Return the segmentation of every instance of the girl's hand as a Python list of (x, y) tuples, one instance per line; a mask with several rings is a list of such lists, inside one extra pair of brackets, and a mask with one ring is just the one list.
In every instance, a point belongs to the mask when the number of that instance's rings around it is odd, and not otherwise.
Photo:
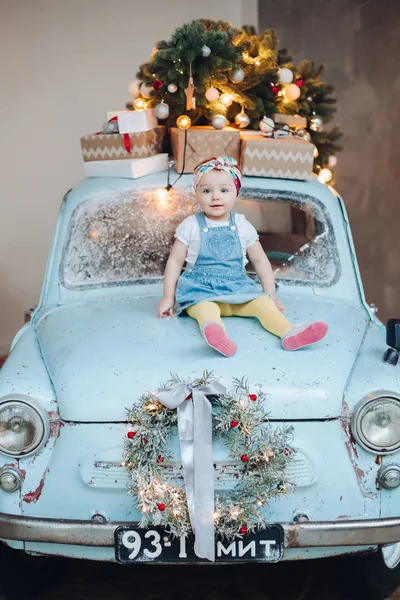
[(165, 317), (168, 316), (173, 316), (174, 314), (174, 297), (170, 297), (164, 296), (160, 301), (158, 307), (158, 314), (159, 318)]
[(283, 304), (278, 300), (275, 293), (271, 294), (270, 293), (271, 298), (280, 312), (282, 313), (285, 312), (285, 308)]

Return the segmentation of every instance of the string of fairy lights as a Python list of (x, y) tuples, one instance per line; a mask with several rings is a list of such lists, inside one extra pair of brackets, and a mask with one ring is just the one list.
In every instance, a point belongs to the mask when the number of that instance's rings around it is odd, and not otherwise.
[[(153, 73), (154, 80), (151, 85), (135, 80), (130, 83), (128, 90), (133, 98), (133, 108), (138, 111), (143, 111), (153, 105), (156, 117), (162, 121), (168, 118), (170, 114), (170, 106), (166, 100), (178, 91), (178, 86), (175, 82), (168, 83), (164, 97), (154, 107), (153, 94), (164, 85)], [(213, 115), (211, 119), (211, 124), (215, 129), (220, 130), (231, 124), (223, 112), (234, 103), (238, 101), (234, 86), (243, 82), (245, 78), (245, 72), (241, 67), (235, 67), (228, 76), (233, 88), (228, 91), (222, 91), (212, 82), (206, 90), (204, 95), (212, 108)], [(283, 105), (294, 102), (299, 99), (304, 82), (301, 77), (296, 77), (292, 70), (286, 67), (277, 68), (278, 84), (271, 82), (270, 87), (272, 93), (278, 97)], [(184, 91), (186, 96), (186, 111), (176, 118), (176, 126), (182, 130), (188, 130), (192, 125), (192, 119), (187, 113), (196, 108), (196, 88), (193, 80), (192, 67), (190, 63), (188, 84)], [(323, 119), (312, 110), (311, 118), (305, 120), (305, 127), (287, 126), (287, 131), (312, 143), (311, 135), (306, 127), (315, 132), (321, 132), (323, 128)], [(324, 183), (329, 183), (333, 178), (332, 170), (337, 164), (336, 156), (330, 155), (326, 166), (316, 165), (319, 180)], [(234, 124), (240, 129), (244, 129), (250, 125), (250, 118), (242, 105), (240, 111), (234, 116)], [(277, 128), (275, 123), (270, 117), (263, 117), (259, 123), (259, 127), (262, 133), (274, 137), (273, 133)], [(244, 63), (260, 65), (260, 57), (250, 57), (246, 51), (242, 55)], [(205, 45), (201, 49), (202, 57), (209, 57), (212, 49)], [(318, 157), (318, 148), (314, 145), (314, 158)], [(176, 68), (178, 73), (183, 73), (182, 69), (179, 64)], [(151, 53), (153, 58), (157, 50), (156, 46)], [(311, 102), (313, 97), (306, 97), (307, 101)]]
[[(297, 452), (293, 445), (294, 429), (289, 425), (278, 427), (269, 423), (266, 411), (267, 394), (259, 386), (251, 390), (247, 378), (238, 379), (234, 378), (230, 391), (210, 399), (212, 410), (213, 435), (224, 441), (234, 468), (233, 484), (228, 491), (215, 493), (215, 510), (213, 514), (216, 532), (226, 538), (232, 538), (268, 526), (268, 512), (264, 510), (268, 503), (294, 489), (295, 484), (289, 468)], [(119, 465), (126, 468), (130, 479), (130, 493), (135, 497), (141, 516), (140, 527), (146, 527), (150, 524), (164, 526), (175, 537), (189, 534), (191, 529), (186, 496), (179, 467), (175, 465), (173, 456), (168, 452), (169, 437), (177, 431), (177, 410), (168, 409), (158, 401), (156, 393), (145, 392), (128, 411), (129, 428), (126, 434), (124, 448), (124, 460)], [(191, 386), (200, 388), (213, 380), (224, 381), (206, 372), (199, 379), (189, 382)], [(160, 385), (159, 389), (166, 390), (184, 380), (173, 374), (171, 380)]]

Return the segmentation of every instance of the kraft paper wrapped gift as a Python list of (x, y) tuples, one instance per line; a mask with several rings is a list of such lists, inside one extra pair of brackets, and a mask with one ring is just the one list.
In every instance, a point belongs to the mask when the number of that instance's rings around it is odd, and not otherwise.
[(87, 177), (118, 177), (134, 179), (158, 172), (168, 170), (168, 154), (159, 154), (149, 157), (130, 160), (99, 161), (87, 162), (84, 163), (85, 173)]
[(143, 158), (161, 153), (163, 141), (165, 134), (165, 126), (160, 126), (149, 131), (129, 134), (98, 134), (88, 135), (81, 138), (81, 144), (83, 159), (85, 162), (90, 161), (96, 161)]
[[(183, 173), (192, 173), (197, 165), (208, 158), (215, 156), (229, 156), (235, 158), (239, 163), (240, 149), (240, 134), (239, 130), (229, 127), (219, 130), (209, 126), (193, 126), (187, 130), (187, 142), (184, 169)], [(176, 163), (175, 168), (178, 173), (182, 172), (183, 165), (185, 138), (185, 131), (178, 128), (171, 128), (171, 144), (174, 157)]]
[(302, 129), (307, 127), (307, 119), (299, 115), (289, 115), (278, 113), (276, 113), (271, 116), (275, 123), (284, 124), (288, 125), (290, 128), (297, 129)]
[(241, 137), (241, 158), (240, 165), (243, 175), (300, 180), (307, 180), (312, 178), (314, 155), (314, 148), (313, 144), (294, 136), (272, 139), (255, 132), (242, 132)]
[(148, 131), (157, 127), (158, 122), (153, 109), (145, 109), (147, 110), (107, 111), (107, 121), (116, 116), (118, 121), (119, 133), (135, 133)]

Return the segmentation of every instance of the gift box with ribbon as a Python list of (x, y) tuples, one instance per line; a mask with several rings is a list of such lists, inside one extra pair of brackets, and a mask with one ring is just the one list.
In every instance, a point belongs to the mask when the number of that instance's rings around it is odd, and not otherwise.
[(118, 177), (136, 179), (154, 173), (168, 170), (168, 154), (164, 153), (143, 158), (139, 158), (131, 160), (110, 160), (101, 161), (101, 160), (86, 162), (84, 164), (85, 175), (88, 177)]
[(105, 134), (101, 132), (94, 134), (81, 137), (81, 144), (83, 159), (85, 162), (90, 161), (97, 161), (144, 158), (158, 154), (162, 151), (162, 147), (165, 134), (165, 126), (159, 126), (149, 131), (126, 134), (121, 133), (109, 134)]
[[(229, 156), (234, 158), (239, 161), (240, 143), (240, 135), (239, 130), (230, 127), (226, 127), (222, 130), (217, 130), (211, 126), (194, 126), (185, 131), (178, 128), (171, 128), (171, 144), (174, 157), (176, 164), (175, 168), (178, 173), (192, 173), (197, 165), (207, 159), (214, 156)], [(186, 149), (185, 146), (185, 133), (186, 135)]]
[(273, 138), (264, 136), (258, 132), (241, 132), (241, 157), (240, 164), (243, 175), (263, 177), (304, 180), (312, 178), (314, 155), (314, 145), (294, 135), (288, 134), (284, 137)]
[(141, 110), (107, 111), (107, 121), (109, 121), (116, 117), (118, 122), (119, 133), (135, 133), (148, 131), (157, 127), (158, 122), (153, 109), (147, 109), (145, 110)]

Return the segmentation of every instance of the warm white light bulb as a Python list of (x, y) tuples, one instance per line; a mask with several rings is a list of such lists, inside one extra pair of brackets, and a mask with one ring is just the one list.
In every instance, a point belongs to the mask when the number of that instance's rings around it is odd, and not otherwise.
[(137, 110), (145, 110), (146, 108), (146, 102), (143, 98), (139, 97), (141, 98), (136, 98), (134, 102), (133, 103), (134, 108)]
[(321, 169), (318, 175), (318, 179), (323, 183), (327, 183), (332, 179), (333, 175), (331, 170), (327, 168), (322, 168), (324, 169)]
[(157, 202), (158, 207), (161, 209), (166, 209), (168, 206), (168, 190), (164, 188), (159, 188), (161, 189), (156, 190), (155, 194)]
[(233, 98), (231, 94), (227, 93), (223, 93), (220, 97), (219, 100), (223, 105), (228, 107), (229, 106), (232, 104), (233, 100)]
[(176, 121), (176, 125), (181, 129), (184, 130), (189, 128), (191, 124), (191, 119), (186, 115), (182, 115), (178, 117)]
[(165, 188), (161, 188), (156, 191), (157, 199), (160, 200), (165, 200), (167, 196), (168, 193), (166, 189)]

